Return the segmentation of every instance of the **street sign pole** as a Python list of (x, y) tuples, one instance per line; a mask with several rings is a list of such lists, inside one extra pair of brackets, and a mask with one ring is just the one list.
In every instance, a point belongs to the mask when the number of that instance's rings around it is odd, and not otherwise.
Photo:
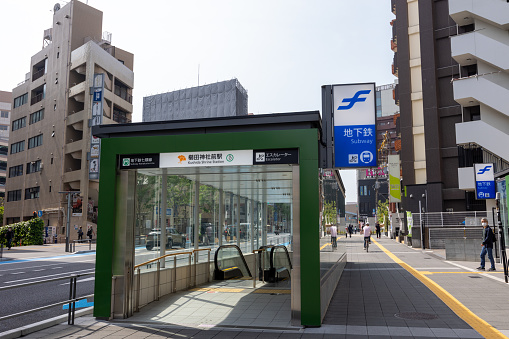
[(71, 249), (69, 245), (70, 230), (70, 226), (71, 208), (71, 204), (72, 194), (77, 194), (82, 193), (79, 191), (62, 191), (64, 192), (59, 192), (57, 193), (63, 194), (67, 194), (67, 208), (66, 225), (66, 229), (65, 240), (66, 238), (65, 252), (70, 252)]

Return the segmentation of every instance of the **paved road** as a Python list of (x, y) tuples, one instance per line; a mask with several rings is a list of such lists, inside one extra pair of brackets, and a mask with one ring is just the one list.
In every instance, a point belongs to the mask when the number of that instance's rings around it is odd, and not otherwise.
[[(0, 262), (0, 288), (27, 283), (68, 276), (72, 274), (82, 274), (94, 272), (95, 264), (95, 253), (81, 254), (75, 255), (63, 252), (63, 248), (55, 248), (54, 252), (48, 254), (55, 254), (50, 257), (41, 257), (42, 253), (34, 246), (14, 248), (10, 251), (4, 253), (4, 259), (11, 259)], [(67, 300), (69, 296), (69, 279), (44, 283), (31, 286), (0, 290), (0, 297), (2, 301), (0, 309), (0, 317)], [(0, 332), (41, 321), (68, 312), (61, 306), (57, 306), (50, 309), (6, 320), (0, 321)], [(78, 278), (77, 295), (82, 296), (93, 293), (94, 276)]]

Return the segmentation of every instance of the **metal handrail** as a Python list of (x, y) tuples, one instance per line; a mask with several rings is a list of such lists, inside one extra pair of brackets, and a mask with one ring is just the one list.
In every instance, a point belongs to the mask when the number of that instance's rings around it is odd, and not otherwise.
[(194, 252), (180, 252), (176, 253), (173, 253), (167, 254), (163, 256), (158, 257), (149, 261), (139, 264), (134, 266), (134, 269), (136, 269), (140, 267), (151, 263), (159, 260), (166, 257), (180, 255), (185, 254), (189, 254), (189, 255), (193, 253)]
[(0, 321), (1, 321), (12, 318), (18, 316), (20, 316), (32, 313), (42, 310), (57, 306), (68, 304), (94, 296), (94, 294), (90, 294), (90, 295), (83, 296), (79, 298), (67, 300), (67, 301), (60, 302), (45, 306), (40, 307), (26, 311), (21, 312), (10, 315), (0, 317)]

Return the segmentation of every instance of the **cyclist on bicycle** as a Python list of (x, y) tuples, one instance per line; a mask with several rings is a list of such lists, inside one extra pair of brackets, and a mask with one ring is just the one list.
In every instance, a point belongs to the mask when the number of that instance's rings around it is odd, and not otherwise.
[(330, 228), (331, 239), (332, 245), (333, 248), (337, 248), (337, 227), (334, 225), (333, 224)]
[(369, 246), (368, 242), (369, 244), (371, 233), (371, 229), (369, 225), (369, 222), (366, 222), (364, 228), (363, 226), (364, 244), (364, 249), (366, 249), (367, 245)]

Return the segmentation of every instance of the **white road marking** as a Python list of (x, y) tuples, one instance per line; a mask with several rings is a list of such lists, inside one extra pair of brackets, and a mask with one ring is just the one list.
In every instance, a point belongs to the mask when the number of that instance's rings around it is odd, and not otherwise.
[(9, 282), (4, 282), (4, 284), (10, 284), (20, 282), (45, 278), (56, 278), (59, 276), (65, 275), (69, 275), (83, 273), (93, 273), (95, 269), (88, 269), (90, 270), (85, 270), (72, 272), (68, 272), (51, 275), (34, 277), (33, 278), (29, 278), (17, 280), (7, 281)]
[[(484, 273), (480, 273), (482, 276), (504, 283), (505, 286), (509, 286), (509, 284), (507, 284), (505, 283), (505, 279), (496, 277), (496, 276), (490, 274)], [(450, 264), (461, 268), (467, 271), (474, 272), (479, 272), (478, 270), (469, 268), (456, 263), (455, 263), (448, 261), (444, 261)]]
[(53, 270), (57, 269), (61, 269), (64, 267), (56, 267), (52, 268)]
[(11, 272), (13, 273), (9, 273), (15, 275), (19, 274), (23, 274), (26, 272)]
[(75, 264), (84, 262), (88, 262), (92, 261), (95, 262), (95, 259), (91, 259), (93, 260), (75, 261), (65, 263), (47, 264), (46, 264), (42, 266), (41, 265), (37, 266), (27, 267), (23, 267), (7, 269), (1, 270), (5, 272), (7, 271), (11, 271), (23, 269), (27, 270), (28, 269), (44, 267), (46, 268), (50, 266), (60, 265), (64, 264)]
[(44, 269), (40, 269), (36, 270), (33, 270), (33, 272), (38, 272), (46, 270)]

